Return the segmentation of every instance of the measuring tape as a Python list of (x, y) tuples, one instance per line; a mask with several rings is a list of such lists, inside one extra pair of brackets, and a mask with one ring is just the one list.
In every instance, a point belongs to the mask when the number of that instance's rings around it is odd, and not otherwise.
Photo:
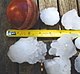
[(6, 32), (6, 36), (11, 37), (60, 37), (65, 34), (75, 34), (79, 36), (80, 36), (80, 30), (7, 30)]

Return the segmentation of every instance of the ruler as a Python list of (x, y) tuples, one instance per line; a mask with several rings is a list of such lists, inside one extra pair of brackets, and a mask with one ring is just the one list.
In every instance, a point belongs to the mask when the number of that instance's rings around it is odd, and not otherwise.
[(7, 30), (6, 32), (6, 36), (9, 37), (60, 37), (65, 34), (74, 34), (80, 36), (80, 30)]

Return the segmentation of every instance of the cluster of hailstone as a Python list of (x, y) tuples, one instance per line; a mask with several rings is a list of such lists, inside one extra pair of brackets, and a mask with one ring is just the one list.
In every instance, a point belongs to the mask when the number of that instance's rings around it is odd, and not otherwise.
[(17, 42), (10, 46), (8, 53), (8, 57), (10, 58), (12, 62), (16, 62), (20, 63), (27, 62), (31, 64), (33, 64), (37, 62), (41, 62), (40, 61), (45, 59), (46, 51), (47, 53), (46, 44), (45, 43), (41, 41), (37, 41), (37, 38), (31, 37), (27, 37), (29, 38), (22, 38), (17, 41)]
[[(41, 41), (37, 41), (37, 38), (32, 37), (24, 38), (19, 39), (17, 42), (10, 46), (8, 53), (8, 57), (12, 60), (12, 62), (22, 63), (25, 62), (29, 62), (27, 63), (32, 64), (43, 61), (44, 63), (45, 68), (48, 74), (71, 74), (71, 63), (69, 59), (74, 55), (77, 53), (76, 46), (79, 50), (80, 48), (80, 38), (77, 38), (77, 35), (73, 34), (68, 34), (70, 35), (64, 35), (56, 40), (53, 40), (51, 44), (50, 43), (51, 48), (49, 50), (49, 55), (55, 55), (56, 57), (52, 59), (45, 60), (45, 56), (47, 51), (46, 45), (45, 43)], [(78, 56), (75, 60), (75, 68), (77, 72), (80, 72), (80, 52)], [(76, 45), (74, 45), (72, 40), (75, 39), (76, 37), (75, 44)]]
[[(60, 56), (57, 60), (57, 58), (51, 60), (47, 60), (44, 62), (45, 64), (46, 69), (48, 73), (49, 74), (54, 74), (52, 73), (57, 74), (70, 74), (71, 63), (69, 63), (69, 58), (70, 58), (77, 53), (76, 48), (76, 46), (79, 50), (80, 48), (80, 38), (77, 38), (75, 41), (75, 45), (74, 45), (72, 40), (77, 37), (73, 36), (74, 35), (65, 35), (63, 36), (57, 40), (53, 40), (50, 46), (51, 46), (50, 51), (49, 49), (49, 54), (52, 55)], [(64, 29), (69, 29), (80, 30), (80, 17), (78, 15), (76, 10), (74, 9), (71, 10), (65, 13), (62, 17), (61, 21), (62, 25), (66, 28)], [(60, 19), (59, 14), (59, 13), (56, 8), (52, 7), (48, 8), (47, 8), (41, 11), (40, 13), (40, 17), (42, 21), (43, 22), (47, 25), (53, 26), (58, 23)], [(75, 68), (79, 73), (80, 71), (80, 53), (79, 55), (75, 60)], [(65, 70), (67, 69), (61, 64), (64, 64), (66, 63), (66, 67), (67, 65), (69, 69), (68, 68), (67, 73)], [(65, 58), (64, 60), (65, 62), (65, 59), (67, 59), (65, 63), (63, 62), (62, 63), (63, 59), (61, 58)], [(56, 62), (58, 59), (58, 61), (61, 60), (61, 63), (60, 62)], [(59, 70), (61, 69), (66, 69), (64, 70)], [(61, 71), (65, 71), (64, 73)]]
[(51, 47), (49, 51), (49, 55), (55, 55), (60, 57), (56, 57), (50, 60), (51, 59), (49, 59), (45, 61), (44, 60), (44, 64), (48, 74), (71, 74), (71, 63), (69, 59), (70, 58), (77, 53), (76, 48), (72, 41), (72, 40), (76, 38), (76, 35), (63, 35), (62, 37), (56, 40), (53, 40), (51, 44)]
[[(66, 28), (64, 29), (70, 29), (79, 30), (80, 28), (80, 18), (77, 13), (76, 9), (73, 9), (69, 11), (64, 14), (63, 15), (61, 19), (61, 21), (62, 25)], [(46, 8), (42, 10), (41, 9), (40, 16), (40, 17), (42, 21), (43, 22), (47, 25), (53, 26), (57, 24), (58, 23), (60, 19), (59, 12), (58, 13), (57, 8), (53, 7), (49, 7), (47, 8)]]
[[(62, 25), (66, 28), (64, 29), (69, 29), (80, 30), (80, 17), (78, 15), (76, 10), (74, 9), (71, 10), (65, 13), (62, 17), (61, 21)], [(78, 56), (75, 60), (75, 64), (74, 65), (77, 72), (80, 72), (80, 52)], [(77, 38), (75, 41), (75, 45), (79, 50), (80, 48), (80, 38)]]

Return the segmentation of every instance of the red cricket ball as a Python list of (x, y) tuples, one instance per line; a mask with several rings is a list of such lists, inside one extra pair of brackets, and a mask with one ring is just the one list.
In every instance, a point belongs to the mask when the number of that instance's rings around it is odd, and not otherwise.
[(13, 28), (20, 29), (30, 29), (36, 22), (38, 18), (38, 9), (36, 3), (32, 0), (12, 0), (9, 5), (8, 5), (6, 14), (7, 14), (8, 21), (12, 24)]

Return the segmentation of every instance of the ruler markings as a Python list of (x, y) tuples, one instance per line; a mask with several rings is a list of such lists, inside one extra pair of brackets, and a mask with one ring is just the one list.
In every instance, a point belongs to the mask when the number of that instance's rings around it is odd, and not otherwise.
[(80, 30), (7, 30), (6, 32), (6, 36), (11, 37), (59, 37), (65, 34), (76, 34), (80, 36)]

